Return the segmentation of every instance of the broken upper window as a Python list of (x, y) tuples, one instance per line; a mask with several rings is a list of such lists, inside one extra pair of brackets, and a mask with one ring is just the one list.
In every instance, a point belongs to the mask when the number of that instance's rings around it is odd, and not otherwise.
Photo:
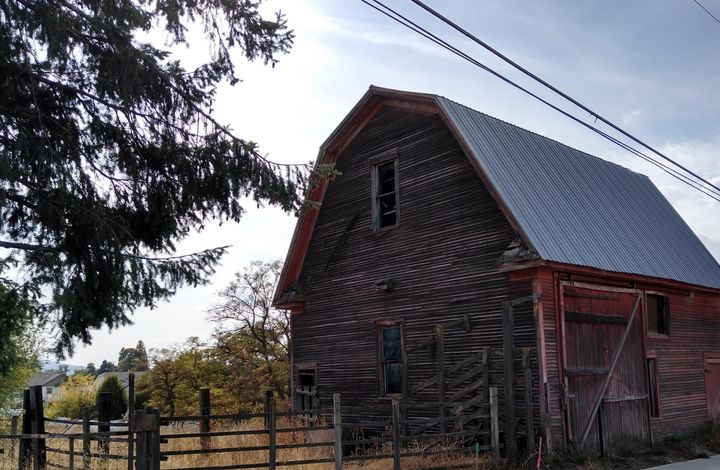
[(669, 300), (666, 296), (651, 294), (647, 294), (647, 330), (649, 334), (664, 335), (669, 335)]
[(402, 337), (401, 326), (399, 325), (384, 326), (380, 328), (380, 361), (381, 375), (383, 382), (383, 388), (384, 394), (393, 394), (402, 392)]
[(378, 165), (374, 167), (374, 196), (373, 207), (375, 228), (389, 227), (397, 225), (398, 219), (397, 160), (393, 160)]

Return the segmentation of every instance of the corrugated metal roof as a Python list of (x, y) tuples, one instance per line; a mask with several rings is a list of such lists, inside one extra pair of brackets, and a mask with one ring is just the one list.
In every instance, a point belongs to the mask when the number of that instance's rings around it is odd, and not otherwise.
[(631, 273), (679, 281), (707, 287), (720, 288), (720, 265), (647, 176), (632, 171), (438, 96), (438, 103), (456, 128), (492, 186), (513, 216), (526, 238), (542, 259), (624, 273)]

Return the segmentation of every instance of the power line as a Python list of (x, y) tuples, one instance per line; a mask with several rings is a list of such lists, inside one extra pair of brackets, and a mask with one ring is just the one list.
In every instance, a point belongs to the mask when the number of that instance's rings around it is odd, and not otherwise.
[(719, 19), (712, 13), (706, 8), (697, 0), (694, 0), (695, 3), (711, 17), (717, 22), (720, 23), (720, 19)]
[[(626, 150), (656, 166), (670, 175), (719, 202), (720, 202), (720, 193), (704, 187), (692, 179), (663, 163), (658, 161), (627, 144), (597, 128), (553, 104), (492, 69), (409, 19), (378, 0), (360, 0), (364, 3), (379, 12), (409, 29), (417, 33), (505, 82), (564, 115), (569, 118)], [(377, 4), (377, 6), (369, 2)]]
[(720, 192), (720, 187), (719, 187), (708, 181), (694, 172), (638, 138), (623, 129), (606, 118), (552, 85), (535, 74), (517, 63), (477, 37), (427, 5), (419, 0), (409, 0), (465, 36), (495, 55), (527, 76), (538, 82), (555, 93), (587, 112), (594, 117), (657, 155), (691, 175), (701, 182)]

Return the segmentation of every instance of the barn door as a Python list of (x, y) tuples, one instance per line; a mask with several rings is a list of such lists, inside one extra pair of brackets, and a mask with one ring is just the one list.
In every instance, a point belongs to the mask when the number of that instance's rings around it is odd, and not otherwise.
[(708, 415), (711, 420), (715, 422), (720, 422), (720, 353), (706, 353), (704, 363), (706, 391), (707, 397)]
[(561, 324), (563, 351), (566, 423), (567, 435), (571, 445), (591, 452), (604, 453), (630, 447), (644, 446), (650, 442), (647, 378), (644, 355), (641, 304), (639, 295), (631, 291), (621, 292), (604, 290), (594, 287), (575, 287), (565, 284), (561, 289)]

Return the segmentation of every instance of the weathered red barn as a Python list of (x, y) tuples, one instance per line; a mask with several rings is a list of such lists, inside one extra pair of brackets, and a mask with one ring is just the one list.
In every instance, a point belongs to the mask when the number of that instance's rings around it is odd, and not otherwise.
[(720, 265), (647, 177), (437, 96), (371, 87), (320, 148), (318, 164), (334, 163), (341, 174), (315, 188), (309, 198), (322, 204), (300, 216), (281, 277), (275, 305), (291, 310), (293, 378), (296, 406), (306, 406), (307, 391), (324, 405), (331, 402), (334, 391), (342, 393), (344, 403), (356, 404), (359, 417), (432, 376), (438, 358), (431, 351), (417, 351), (440, 323), (462, 325), (445, 329), (443, 362), (457, 363), (486, 347), (503, 347), (502, 302), (531, 296), (532, 302), (514, 309), (514, 347), (533, 347), (533, 405), (548, 448), (559, 449), (571, 444), (595, 450), (612, 450), (624, 445), (644, 445), (667, 436), (689, 432), (720, 416)]

